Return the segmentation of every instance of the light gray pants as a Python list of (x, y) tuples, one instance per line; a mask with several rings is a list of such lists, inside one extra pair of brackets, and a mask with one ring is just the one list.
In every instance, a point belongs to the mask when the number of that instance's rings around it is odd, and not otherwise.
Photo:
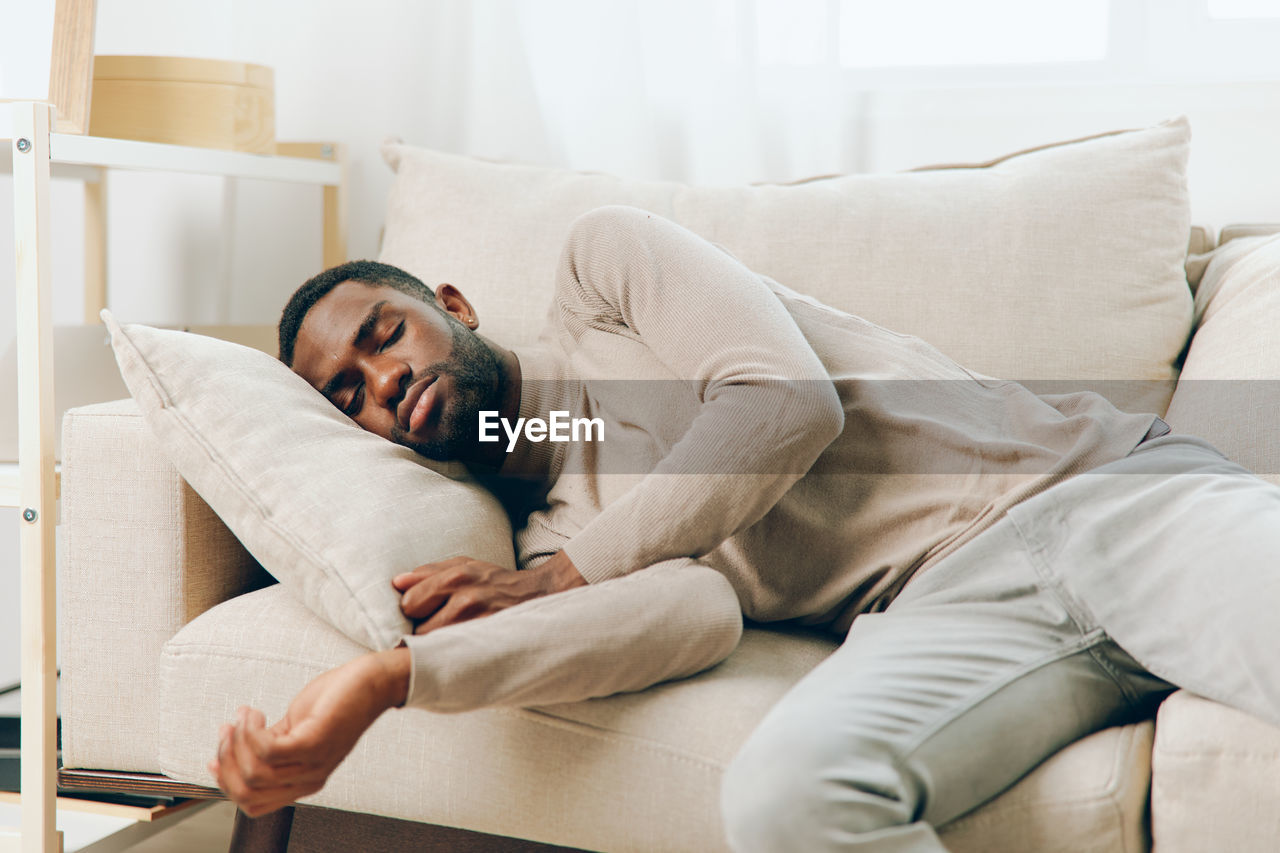
[(1280, 490), (1252, 476), (1197, 439), (1171, 436), (1147, 442), (1125, 459), (1070, 480), (1027, 502), (952, 556), (912, 580), (884, 613), (859, 615), (842, 647), (796, 685), (764, 719), (725, 773), (721, 806), (731, 847), (740, 851), (944, 851), (933, 829), (998, 794), (1059, 749), (1100, 728), (1149, 715), (1175, 684), (1280, 723), (1280, 663), (1275, 652), (1280, 596)]

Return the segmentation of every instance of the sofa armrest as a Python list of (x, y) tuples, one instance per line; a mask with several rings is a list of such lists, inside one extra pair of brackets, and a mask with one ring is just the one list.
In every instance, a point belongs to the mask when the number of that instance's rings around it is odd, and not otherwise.
[(1276, 839), (1280, 837), (1280, 813), (1275, 808), (1280, 792), (1280, 729), (1255, 717), (1185, 691), (1179, 691), (1160, 705), (1152, 763), (1151, 817), (1155, 848), (1162, 853), (1198, 853), (1214, 849), (1236, 853), (1265, 853), (1276, 849)]
[(1269, 237), (1240, 237), (1212, 252), (1195, 296), (1196, 330), (1188, 349), (1178, 385), (1164, 418), (1175, 431), (1203, 437), (1232, 459), (1276, 484), (1280, 484), (1280, 424), (1275, 416), (1280, 403), (1280, 350), (1274, 344), (1274, 333), (1280, 320), (1280, 234)]
[(58, 580), (63, 766), (158, 772), (156, 721), (158, 717), (157, 676), (162, 645), (185, 624), (214, 605), (269, 582), (269, 578), (201, 498), (185, 483), (152, 436), (132, 399), (69, 410), (64, 418), (61, 519)]

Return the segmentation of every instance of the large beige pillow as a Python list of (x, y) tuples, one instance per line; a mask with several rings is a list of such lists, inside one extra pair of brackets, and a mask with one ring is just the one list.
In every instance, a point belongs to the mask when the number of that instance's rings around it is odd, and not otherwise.
[(1070, 386), (1092, 385), (1136, 409), (1164, 411), (1190, 326), (1191, 300), (1184, 269), (1190, 224), (1185, 174), (1190, 130), (1182, 117), (1151, 128), (1050, 145), (975, 166), (949, 167), (897, 174), (840, 176), (783, 186), (699, 187), (472, 159), (391, 142), (383, 153), (397, 174), (391, 191), (381, 260), (407, 268), (431, 285), (447, 280), (462, 289), (479, 311), (482, 332), (505, 344), (535, 341), (550, 302), (555, 264), (568, 225), (577, 215), (596, 206), (619, 203), (641, 207), (676, 221), (728, 249), (752, 268), (794, 289), (901, 332), (919, 335), (975, 371), (1005, 378), (1063, 380)]
[(394, 574), (460, 553), (515, 568), (511, 530), (505, 511), (491, 494), (467, 479), (461, 466), (432, 470), (415, 452), (363, 431), (280, 361), (258, 350), (204, 336), (137, 325), (121, 326), (103, 311), (121, 372), (148, 425), (180, 473), (265, 568), (318, 615), (351, 639), (375, 650), (393, 647), (412, 628), (399, 609), (399, 597), (389, 583)]
[(1234, 239), (1213, 252), (1195, 295), (1197, 329), (1183, 367), (1182, 377), (1167, 413), (1172, 428), (1208, 439), (1232, 459), (1280, 485), (1280, 348), (1277, 344), (1277, 332), (1280, 328), (1280, 233), (1269, 237), (1250, 237)]

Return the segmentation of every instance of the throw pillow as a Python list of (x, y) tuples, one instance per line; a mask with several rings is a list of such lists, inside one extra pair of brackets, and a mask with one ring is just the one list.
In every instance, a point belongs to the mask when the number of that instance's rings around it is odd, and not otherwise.
[(495, 497), (467, 478), (463, 467), (431, 465), (410, 450), (363, 431), (280, 361), (258, 350), (190, 333), (119, 324), (103, 311), (121, 372), (149, 427), (180, 473), (267, 570), (330, 625), (368, 648), (389, 649), (412, 627), (399, 610), (399, 596), (390, 585), (391, 577), (421, 564), (463, 554), (514, 568), (510, 521)]
[(447, 280), (461, 289), (477, 308), (484, 333), (506, 346), (535, 341), (551, 298), (555, 265), (567, 226), (582, 212), (606, 204), (629, 204), (670, 218), (731, 251), (752, 269), (837, 308), (926, 340), (974, 371), (1015, 380), (1066, 380), (1070, 387), (1094, 386), (1133, 409), (1164, 411), (1190, 325), (1191, 299), (1183, 268), (1191, 226), (1185, 173), (1190, 130), (1181, 117), (1154, 127), (1044, 146), (977, 165), (882, 175), (836, 176), (786, 185), (699, 187), (468, 158), (391, 142), (383, 154), (395, 171), (381, 260), (406, 268), (432, 286)]

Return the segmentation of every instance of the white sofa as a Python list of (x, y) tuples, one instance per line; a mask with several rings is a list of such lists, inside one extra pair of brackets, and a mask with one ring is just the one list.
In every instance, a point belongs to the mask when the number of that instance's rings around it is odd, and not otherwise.
[[(506, 343), (525, 343), (535, 335), (559, 233), (575, 213), (609, 201), (636, 204), (681, 220), (790, 286), (899, 330), (922, 335), (977, 370), (1048, 385), (1092, 385), (1127, 407), (1157, 410), (1178, 430), (1196, 432), (1269, 476), (1280, 472), (1280, 433), (1269, 383), (1220, 380), (1280, 379), (1280, 239), (1224, 228), (1222, 249), (1206, 229), (1190, 229), (1185, 190), (1185, 125), (1175, 122), (1154, 129), (1053, 147), (980, 165), (890, 176), (827, 179), (789, 187), (700, 189), (469, 160), (389, 144), (388, 159), (399, 172), (389, 211), (383, 259), (461, 287), (478, 307), (482, 331)], [(218, 726), (241, 704), (254, 704), (274, 720), (306, 681), (363, 650), (310, 612), (285, 584), (273, 585), (233, 535), (182, 479), (131, 400), (73, 410), (65, 418), (60, 600), (64, 766), (149, 772), (206, 786)], [(490, 709), (449, 716), (409, 710), (384, 715), (311, 804), (322, 808), (332, 849), (349, 849), (342, 813), (361, 813), (590, 850), (707, 852), (724, 849), (717, 806), (720, 772), (766, 708), (835, 646), (836, 638), (797, 628), (750, 626), (733, 656), (708, 672), (641, 692), (552, 707)], [(944, 827), (941, 838), (955, 851), (1142, 851), (1154, 844), (1161, 853), (1274, 851), (1280, 837), (1280, 729), (1181, 691), (1162, 704), (1158, 718), (1100, 732), (1060, 752), (994, 801)], [(427, 831), (390, 823), (390, 836), (362, 829), (357, 836), (408, 851)], [(451, 836), (453, 849), (516, 849), (484, 836)]]

